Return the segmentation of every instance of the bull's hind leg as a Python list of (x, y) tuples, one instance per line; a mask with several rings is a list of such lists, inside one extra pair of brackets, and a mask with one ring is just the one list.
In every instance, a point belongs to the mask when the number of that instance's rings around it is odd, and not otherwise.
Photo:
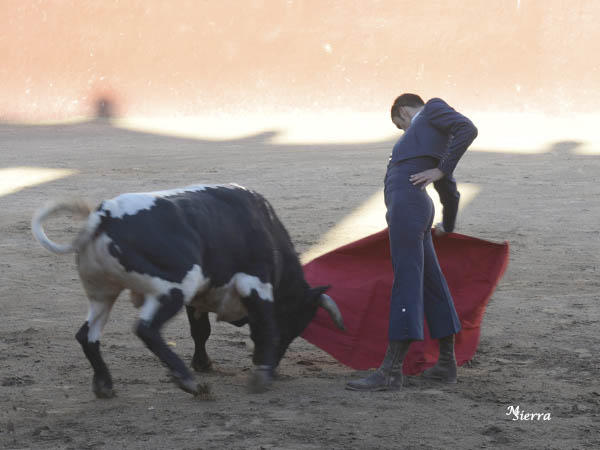
[(150, 350), (170, 369), (172, 377), (178, 386), (185, 391), (190, 393), (197, 394), (197, 385), (193, 376), (184, 363), (167, 345), (160, 334), (160, 330), (165, 323), (179, 312), (184, 303), (183, 294), (180, 289), (172, 289), (169, 294), (157, 298), (153, 296), (146, 296), (145, 301), (140, 313), (140, 319), (136, 327), (136, 333)]
[(200, 313), (199, 317), (196, 317), (196, 309), (192, 306), (186, 306), (186, 309), (191, 332), (195, 345), (195, 350), (192, 362), (192, 368), (196, 371), (202, 372), (211, 370), (212, 366), (212, 362), (207, 354), (205, 346), (211, 332), (211, 327), (208, 314), (207, 312)]
[(90, 300), (90, 305), (88, 315), (86, 321), (77, 333), (76, 336), (77, 341), (81, 344), (82, 348), (94, 371), (93, 382), (93, 391), (98, 398), (110, 398), (114, 396), (112, 377), (100, 353), (100, 337), (103, 329), (108, 319), (110, 312), (119, 293), (119, 290), (109, 291), (105, 289), (103, 291), (97, 290), (91, 294), (89, 289), (87, 289)]
[(242, 301), (248, 312), (248, 317), (251, 333), (251, 338), (254, 343), (254, 347), (253, 362), (256, 367), (249, 380), (249, 389), (253, 392), (263, 392), (268, 388), (272, 381), (277, 363), (277, 348), (279, 340), (279, 335), (275, 319), (274, 305), (273, 301), (261, 298), (254, 288), (250, 294), (243, 298)]

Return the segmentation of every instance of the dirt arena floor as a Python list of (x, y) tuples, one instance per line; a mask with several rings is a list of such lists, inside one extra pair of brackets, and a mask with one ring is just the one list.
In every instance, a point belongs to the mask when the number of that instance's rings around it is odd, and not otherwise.
[[(117, 303), (102, 338), (103, 354), (112, 372), (118, 397), (110, 400), (97, 400), (90, 389), (92, 372), (74, 336), (87, 315), (87, 302), (76, 274), (73, 257), (50, 254), (31, 237), (30, 222), (33, 211), (51, 198), (81, 196), (95, 203), (124, 192), (158, 190), (206, 182), (236, 182), (256, 190), (268, 197), (291, 234), (299, 253), (305, 253), (338, 223), (380, 190), (392, 140), (361, 144), (276, 144), (276, 129), (238, 139), (212, 140), (174, 137), (117, 128), (104, 120), (64, 125), (35, 126), (0, 124), (1, 165), (0, 228), (0, 447), (7, 449), (360, 449), (600, 449), (600, 398), (598, 340), (600, 334), (599, 271), (600, 156), (579, 151), (577, 141), (558, 141), (529, 155), (500, 150), (467, 152), (458, 169), (457, 179), (478, 185), (477, 194), (461, 212), (457, 232), (511, 244), (510, 265), (487, 309), (476, 359), (459, 369), (459, 384), (449, 387), (411, 377), (403, 391), (388, 393), (359, 393), (344, 390), (345, 381), (359, 375), (300, 338), (291, 345), (279, 368), (279, 378), (267, 394), (249, 394), (245, 387), (251, 364), (252, 343), (247, 329), (214, 322), (208, 349), (216, 369), (198, 378), (211, 387), (211, 396), (196, 399), (171, 385), (165, 370), (131, 331), (137, 313), (124, 294)], [(165, 328), (165, 337), (188, 362), (193, 348), (185, 314), (180, 314)], [(79, 222), (63, 217), (48, 224), (50, 237), (64, 242), (76, 231)], [(17, 189), (10, 186), (27, 185), (27, 167), (56, 168), (47, 182)], [(523, 412), (549, 414), (552, 420), (516, 420), (506, 412), (511, 405)]]

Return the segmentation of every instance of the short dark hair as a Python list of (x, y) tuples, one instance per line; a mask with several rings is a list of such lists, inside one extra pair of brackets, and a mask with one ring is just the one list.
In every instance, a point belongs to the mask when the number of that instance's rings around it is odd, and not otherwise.
[(421, 97), (415, 94), (409, 93), (405, 93), (396, 98), (391, 108), (391, 117), (399, 116), (398, 108), (407, 106), (412, 107), (416, 107), (423, 106), (424, 102)]

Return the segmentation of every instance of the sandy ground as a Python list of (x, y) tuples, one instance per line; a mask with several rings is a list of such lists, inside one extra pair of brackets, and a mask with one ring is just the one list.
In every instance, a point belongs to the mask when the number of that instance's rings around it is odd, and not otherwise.
[[(111, 400), (96, 400), (91, 390), (91, 369), (73, 336), (86, 317), (87, 305), (71, 256), (50, 255), (31, 236), (29, 223), (34, 209), (56, 197), (82, 196), (94, 202), (126, 192), (164, 189), (202, 182), (237, 182), (261, 192), (270, 200), (290, 232), (300, 254), (309, 251), (340, 222), (379, 192), (392, 142), (388, 139), (365, 144), (276, 144), (277, 130), (224, 141), (182, 138), (121, 129), (101, 121), (58, 126), (23, 126), (0, 124), (0, 312), (0, 447), (10, 449), (415, 449), (470, 448), (577, 449), (600, 448), (600, 399), (598, 342), (600, 319), (598, 304), (600, 156), (578, 151), (579, 143), (559, 140), (528, 154), (489, 148), (467, 153), (455, 175), (477, 186), (476, 194), (461, 212), (457, 232), (511, 244), (511, 261), (506, 274), (487, 308), (479, 351), (471, 363), (459, 369), (459, 384), (449, 387), (411, 378), (403, 391), (389, 393), (360, 393), (343, 390), (345, 381), (357, 374), (300, 338), (292, 344), (279, 369), (279, 379), (267, 394), (248, 394), (244, 386), (251, 366), (252, 343), (247, 330), (216, 322), (207, 348), (217, 368), (199, 378), (213, 389), (210, 398), (192, 398), (169, 383), (165, 370), (131, 331), (137, 313), (124, 296), (117, 303), (102, 339), (103, 354), (113, 374), (118, 396)], [(165, 336), (185, 360), (191, 359), (192, 345), (184, 313), (178, 316), (166, 327)], [(50, 223), (49, 234), (58, 241), (69, 239), (78, 223), (65, 217)], [(511, 420), (506, 411), (511, 404), (526, 413), (549, 413), (552, 420)], [(53, 168), (46, 175), (23, 167)], [(47, 181), (33, 185), (29, 178)]]

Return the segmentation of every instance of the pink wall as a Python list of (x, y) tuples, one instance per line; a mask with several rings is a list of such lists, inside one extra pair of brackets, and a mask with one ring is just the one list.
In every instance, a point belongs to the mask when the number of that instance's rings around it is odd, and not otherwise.
[(600, 1), (476, 0), (462, 1), (353, 0), (122, 0), (3, 0), (0, 4), (0, 120), (51, 120), (93, 115), (98, 98), (111, 98), (120, 115), (202, 114), (217, 111), (238, 111), (347, 108), (357, 111), (387, 110), (394, 96), (405, 91), (419, 92), (425, 97), (442, 96), (452, 102), (460, 102), (461, 109), (536, 111), (551, 113), (597, 111), (600, 100)]

